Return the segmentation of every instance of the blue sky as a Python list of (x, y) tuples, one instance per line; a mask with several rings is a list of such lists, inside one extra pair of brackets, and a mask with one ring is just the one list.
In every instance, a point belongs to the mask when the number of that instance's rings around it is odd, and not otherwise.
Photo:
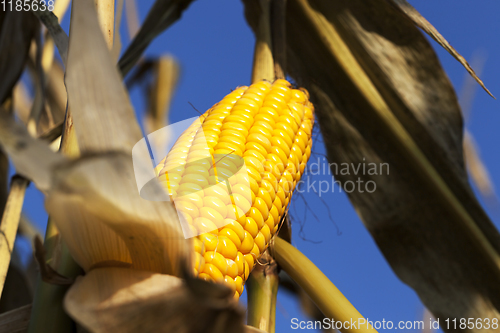
[[(415, 293), (395, 276), (359, 219), (344, 194), (336, 187), (333, 193), (322, 194), (320, 201), (316, 193), (304, 193), (303, 197), (316, 212), (318, 221), (309, 212), (304, 220), (304, 202), (297, 195), (291, 212), (297, 222), (293, 227), (293, 243), (315, 263), (334, 283), (363, 315), (371, 320), (413, 321), (421, 319), (423, 307)], [(149, 57), (170, 54), (177, 58), (182, 68), (180, 82), (172, 103), (170, 121), (174, 122), (199, 115), (188, 103), (192, 103), (199, 111), (204, 111), (221, 99), (235, 87), (249, 84), (253, 54), (254, 36), (244, 20), (242, 3), (238, 1), (198, 0), (191, 5), (181, 20), (155, 40), (146, 53)], [(436, 1), (410, 1), (449, 41), (464, 56), (469, 60), (480, 54), (487, 56), (481, 77), (492, 93), (500, 98), (500, 44), (498, 39), (500, 2), (493, 0), (485, 0), (472, 2), (463, 0), (440, 0)], [(498, 167), (500, 160), (500, 132), (497, 128), (500, 123), (499, 104), (478, 87), (467, 126), (477, 141), (484, 161), (490, 172), (495, 185), (500, 189), (500, 173)], [(292, 318), (307, 320), (296, 301), (285, 292), (281, 292), (278, 298), (277, 325), (276, 332), (294, 332), (289, 324)], [(467, 73), (457, 61), (437, 45), (433, 43), (442, 64), (459, 95)], [(43, 196), (31, 186), (25, 202), (24, 212), (43, 229), (46, 222), (46, 216), (43, 211)], [(140, 116), (145, 106), (139, 89), (134, 89), (131, 94), (132, 103)], [(153, 0), (142, 0), (137, 3), (142, 20), (145, 16)], [(311, 157), (315, 162), (325, 151), (319, 140), (312, 148), (318, 155)], [(496, 226), (500, 225), (500, 210), (487, 209)], [(311, 181), (329, 180), (329, 175), (312, 176)], [(122, 29), (122, 42), (125, 46), (128, 42), (126, 31)], [(67, 27), (69, 19), (67, 14), (63, 25)]]

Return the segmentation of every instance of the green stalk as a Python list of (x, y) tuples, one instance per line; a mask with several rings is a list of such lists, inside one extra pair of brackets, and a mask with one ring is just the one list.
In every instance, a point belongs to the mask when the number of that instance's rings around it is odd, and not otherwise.
[(277, 264), (266, 251), (261, 259), (267, 262), (262, 264), (258, 263), (250, 275), (246, 284), (247, 288), (248, 301), (247, 310), (247, 324), (269, 333), (275, 333), (275, 319), (277, 296), (279, 282)]
[[(329, 279), (303, 254), (289, 243), (276, 236), (274, 247), (274, 257), (281, 268), (288, 273), (293, 280), (302, 287), (305, 291), (327, 318), (343, 322), (358, 322), (364, 318)], [(342, 332), (378, 332), (370, 325), (356, 325), (357, 329), (351, 328), (350, 324), (339, 330)]]
[[(63, 306), (63, 300), (66, 292), (69, 286), (63, 286), (51, 284), (43, 282), (39, 277), (33, 303), (33, 308), (28, 329), (28, 333), (40, 333), (44, 332), (59, 333), (69, 333), (74, 331), (75, 325), (72, 320), (65, 312)], [(67, 277), (75, 277), (81, 274), (81, 268), (75, 263), (66, 246), (62, 241), (59, 233), (51, 219), (49, 217), (44, 245), (46, 252), (46, 263), (50, 265), (59, 273)]]

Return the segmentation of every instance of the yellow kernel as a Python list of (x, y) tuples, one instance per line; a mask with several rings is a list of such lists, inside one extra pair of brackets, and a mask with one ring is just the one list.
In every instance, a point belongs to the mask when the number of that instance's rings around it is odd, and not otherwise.
[(246, 217), (244, 212), (239, 207), (232, 204), (230, 204), (226, 206), (228, 211), (227, 218), (229, 219), (233, 219), (240, 223), (243, 227), (244, 226)]
[(269, 242), (271, 238), (271, 231), (270, 227), (266, 224), (265, 224), (260, 231), (260, 233), (264, 236), (265, 242), (265, 244), (269, 244)]
[(265, 156), (261, 153), (258, 151), (254, 149), (246, 149), (243, 155), (243, 157), (250, 156), (255, 158), (260, 161), (264, 161), (265, 160)]
[[(273, 201), (273, 196), (270, 195), (272, 194), (268, 192), (265, 188), (261, 186), (259, 189), (259, 191), (258, 198), (259, 198), (264, 201), (268, 210), (271, 209)], [(275, 192), (274, 195), (275, 197)]]
[(209, 196), (211, 197), (215, 197), (222, 201), (226, 205), (230, 203), (230, 200), (226, 184), (220, 183), (219, 184), (208, 187), (203, 190), (204, 191), (204, 195), (205, 197)]
[(200, 234), (198, 237), (202, 243), (203, 243), (206, 250), (207, 251), (214, 251), (218, 243), (218, 237), (215, 235), (211, 233), (203, 233), (205, 234)]
[(242, 243), (240, 250), (243, 254), (246, 254), (250, 252), (253, 247), (254, 243), (254, 240), (251, 234), (246, 230), (245, 231), (245, 237)]
[(285, 141), (286, 145), (290, 148), (292, 147), (293, 143), (292, 137), (288, 135), (288, 133), (283, 129), (281, 129), (277, 128), (273, 130), (272, 135), (273, 136), (278, 137)]
[[(275, 224), (279, 222), (280, 216), (279, 212), (276, 206), (275, 207), (274, 203), (270, 210), (269, 218), (273, 217), (273, 223), (272, 227), (274, 227)], [(269, 225), (270, 227), (272, 226), (270, 225)]]
[(268, 229), (273, 230), (275, 225), (276, 224), (277, 224), (276, 220), (274, 219), (273, 215), (270, 214), (268, 218), (265, 223), (266, 223), (266, 225), (270, 228)]
[(202, 201), (203, 205), (203, 206), (211, 208), (215, 210), (224, 218), (226, 218), (227, 214), (227, 210), (226, 203), (222, 201), (219, 197), (213, 196), (205, 196)]
[(180, 201), (187, 201), (192, 203), (199, 209), (204, 206), (203, 205), (203, 199), (196, 193), (183, 192), (179, 192), (176, 199), (176, 203)]
[(219, 139), (218, 143), (214, 146), (214, 150), (216, 150), (220, 148), (223, 149), (227, 149), (232, 147), (236, 147), (238, 149), (242, 151), (244, 151), (245, 147), (245, 140), (235, 136), (224, 136)]
[(194, 248), (195, 252), (199, 253), (203, 255), (205, 252), (205, 247), (201, 240), (197, 237), (195, 238), (193, 238)]
[(261, 144), (257, 142), (251, 142), (247, 140), (245, 147), (246, 150), (255, 150), (259, 152), (262, 156), (267, 156), (268, 153), (265, 147)]
[(241, 247), (241, 241), (239, 237), (235, 231), (230, 228), (226, 227), (225, 227), (220, 230), (219, 232), (219, 236), (224, 236), (228, 238), (233, 242), (237, 249)]
[[(260, 218), (262, 218), (262, 224), (264, 224), (264, 221), (267, 220), (269, 214), (269, 210), (267, 206), (267, 203), (260, 197), (256, 197), (253, 207), (257, 209), (260, 213)], [(262, 227), (261, 225), (260, 228)]]
[[(255, 254), (251, 252), (252, 253), (247, 254), (244, 256), (246, 265), (248, 265), (249, 269), (252, 270), (255, 264), (255, 260), (256, 260)], [(258, 252), (258, 247), (254, 246), (257, 250)]]
[(255, 262), (257, 262), (258, 258), (260, 258), (262, 251), (261, 251), (256, 243), (254, 243), (254, 246), (251, 252), (250, 251), (250, 255), (252, 255)]
[[(254, 238), (255, 238), (259, 231), (260, 230), (259, 225), (254, 219), (253, 217), (246, 217), (246, 221), (243, 227), (244, 227), (245, 231), (249, 233), (253, 239)], [(257, 210), (252, 207), (251, 210)], [(245, 241), (246, 240), (242, 241), (245, 242)]]
[[(264, 225), (265, 221), (262, 214), (259, 210), (259, 209), (254, 206), (253, 205), (250, 209), (248, 214), (247, 215), (256, 223), (258, 231)], [(252, 236), (255, 237), (256, 235), (252, 233)], [(267, 220), (267, 215), (266, 218)]]
[(208, 219), (214, 223), (217, 227), (216, 229), (223, 225), (224, 223), (225, 216), (223, 217), (218, 211), (213, 208), (209, 207), (202, 207), (199, 211), (200, 217), (203, 217)]
[(199, 278), (206, 281), (210, 282), (214, 282), (214, 280), (211, 276), (206, 273), (201, 273), (198, 275), (198, 279)]
[(275, 176), (271, 173), (266, 173), (263, 179), (263, 180), (267, 180), (268, 182), (272, 187), (274, 191), (274, 192), (278, 191), (278, 182)]
[(241, 209), (244, 213), (248, 212), (250, 208), (252, 205), (251, 198), (245, 197), (242, 195), (238, 193), (233, 193), (233, 197), (234, 203), (237, 207), (241, 208)]
[(244, 283), (242, 278), (240, 277), (242, 276), (238, 276), (233, 280), (235, 280), (236, 290), (237, 294), (238, 292), (241, 296), (241, 294), (243, 291)]
[(254, 243), (257, 244), (258, 247), (260, 251), (260, 253), (263, 253), (266, 247), (266, 239), (262, 232), (259, 232), (256, 238), (254, 239)]
[(270, 152), (271, 144), (270, 140), (266, 137), (263, 135), (259, 133), (251, 133), (247, 138), (247, 142), (254, 142), (259, 144), (266, 149), (266, 154)]
[(248, 164), (246, 167), (247, 174), (257, 182), (259, 185), (262, 179), (263, 167), (262, 168), (262, 172), (249, 165)]
[(193, 225), (197, 230), (199, 234), (210, 233), (215, 234), (213, 235), (218, 235), (218, 228), (217, 226), (212, 220), (205, 217), (198, 217), (193, 220)]
[(239, 251), (235, 260), (235, 262), (237, 265), (238, 270), (238, 274), (239, 276), (243, 275), (244, 271), (244, 262), (245, 262), (243, 253), (240, 251)]
[(220, 253), (218, 248), (214, 251), (208, 251), (204, 254), (205, 264), (213, 264), (219, 271), (222, 275), (226, 275), (227, 273), (228, 266), (226, 260), (226, 259), (222, 253)]
[(272, 146), (270, 150), (270, 153), (272, 153), (278, 156), (281, 162), (284, 166), (286, 166), (288, 162), (288, 155), (285, 154), (284, 150), (277, 146)]
[(263, 165), (265, 172), (272, 173), (277, 179), (281, 178), (281, 176), (282, 172), (281, 172), (279, 167), (277, 166), (281, 165), (281, 163), (277, 164), (270, 160), (265, 160)]
[(181, 180), (181, 185), (184, 183), (190, 183), (198, 185), (202, 188), (204, 188), (208, 186), (208, 182), (207, 178), (202, 176), (203, 175), (195, 174), (188, 174), (183, 176)]
[(206, 263), (205, 266), (204, 273), (208, 274), (214, 281), (221, 283), (224, 281), (224, 277), (220, 270), (214, 265), (210, 263)]
[(221, 132), (223, 132), (228, 129), (235, 130), (239, 132), (245, 136), (246, 138), (248, 135), (248, 131), (247, 127), (243, 124), (238, 122), (226, 122), (222, 125), (221, 130)]
[(284, 114), (279, 117), (278, 122), (285, 123), (290, 126), (295, 133), (297, 133), (299, 126), (294, 117), (288, 114)]
[(199, 253), (195, 252), (194, 268), (199, 272), (203, 272), (205, 267), (205, 260), (203, 256)]
[(220, 235), (218, 240), (218, 244), (216, 250), (216, 251), (221, 253), (225, 258), (234, 259), (236, 258), (238, 250), (237, 249), (235, 245), (228, 237), (222, 236)]
[[(245, 235), (245, 231), (242, 225), (237, 221), (233, 219), (229, 218), (225, 219), (225, 224), (224, 228), (230, 229), (236, 234), (240, 241), (240, 246), (237, 246), (239, 248), (241, 245), (241, 243), (244, 239)], [(236, 245), (236, 241), (235, 244)]]
[(236, 292), (236, 286), (235, 282), (233, 278), (227, 275), (224, 278), (224, 284), (228, 287), (234, 292), (232, 293)]
[(174, 200), (175, 205), (175, 209), (189, 215), (193, 219), (197, 218), (199, 216), (199, 212), (197, 207), (192, 203), (188, 201), (180, 201)]
[(263, 135), (267, 137), (271, 137), (272, 135), (272, 130), (270, 130), (268, 129), (269, 125), (265, 125), (262, 121), (255, 123), (249, 131), (249, 134), (256, 133), (262, 134)]
[(233, 194), (238, 194), (242, 195), (244, 199), (250, 202), (253, 202), (255, 198), (255, 196), (254, 194), (248, 186), (244, 184), (236, 184), (231, 186), (231, 190)]
[(227, 272), (226, 274), (231, 277), (234, 278), (237, 276), (238, 276), (238, 266), (236, 262), (232, 259), (227, 259), (226, 257), (227, 267)]

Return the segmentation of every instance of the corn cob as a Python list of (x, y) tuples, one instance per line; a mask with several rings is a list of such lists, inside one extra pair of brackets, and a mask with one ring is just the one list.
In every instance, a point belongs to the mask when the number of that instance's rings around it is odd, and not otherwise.
[[(263, 81), (237, 88), (204, 114), (180, 136), (168, 154), (156, 168), (159, 179), (173, 200), (177, 210), (182, 212), (194, 235), (194, 274), (203, 279), (224, 283), (235, 292), (235, 299), (241, 295), (245, 281), (259, 258), (269, 244), (290, 201), (292, 193), (304, 170), (311, 151), (312, 140), (311, 135), (314, 118), (312, 105), (305, 90), (292, 89), (287, 80), (276, 80), (273, 84)], [(241, 167), (246, 173), (231, 177)], [(222, 183), (221, 179), (229, 180), (230, 186)]]

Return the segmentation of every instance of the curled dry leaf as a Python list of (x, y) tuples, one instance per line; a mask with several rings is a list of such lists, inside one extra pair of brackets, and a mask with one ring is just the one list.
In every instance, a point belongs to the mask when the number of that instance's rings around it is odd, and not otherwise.
[(456, 51), (431, 23), (430, 23), (410, 4), (405, 0), (391, 0), (406, 16), (420, 28), (424, 31), (438, 43), (456, 59), (460, 62), (469, 73), (481, 86), (491, 97), (495, 98), (492, 94), (486, 87), (482, 81), (477, 75), (473, 69), (462, 55)]
[[(144, 271), (111, 267), (94, 269), (85, 276), (78, 279), (68, 292), (65, 298), (65, 308), (72, 317), (86, 328), (95, 333), (116, 331), (125, 333), (132, 332), (222, 333), (238, 333), (244, 330), (243, 319), (244, 313), (232, 299), (231, 293), (227, 293), (228, 297), (218, 299), (208, 298), (199, 295), (177, 277)], [(204, 281), (204, 289), (219, 288), (219, 286)]]
[[(437, 318), (499, 318), (500, 300), (500, 235), (476, 200), (469, 185), (464, 165), (462, 146), (463, 121), (455, 94), (430, 45), (418, 29), (391, 4), (384, 0), (342, 0), (330, 2), (315, 0), (289, 0), (287, 8), (288, 73), (310, 92), (325, 141), (333, 175), (343, 184), (359, 181), (363, 184), (370, 182), (368, 189), (350, 191), (349, 197), (367, 228), (397, 275), (417, 292), (424, 303)], [(255, 29), (259, 13), (255, 3), (245, 0), (248, 22)], [(366, 168), (364, 172), (346, 175), (338, 172), (342, 163)]]

